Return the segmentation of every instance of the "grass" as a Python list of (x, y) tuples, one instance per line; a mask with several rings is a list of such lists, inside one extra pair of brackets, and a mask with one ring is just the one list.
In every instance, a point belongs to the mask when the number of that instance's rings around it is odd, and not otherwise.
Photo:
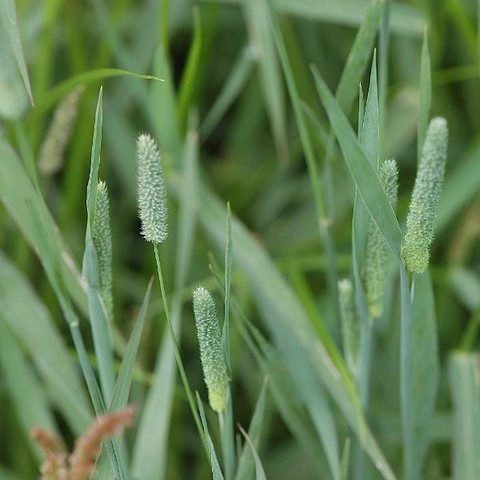
[[(480, 397), (478, 372), (480, 273), (478, 265), (479, 226), (478, 7), (474, 1), (326, 0), (230, 0), (123, 2), (33, 2), (4, 0), (0, 8), (0, 68), (0, 480), (40, 478), (40, 466), (48, 467), (60, 455), (69, 466), (71, 478), (89, 478), (93, 465), (84, 445), (96, 454), (99, 441), (104, 443), (91, 478), (152, 480), (199, 479), (479, 480)], [(137, 137), (148, 131), (159, 145), (168, 208), (168, 237), (152, 247), (142, 238), (137, 209)], [(191, 295), (201, 285), (214, 296), (221, 337), (215, 326), (216, 362), (223, 356), (221, 400), (212, 410), (203, 376)], [(411, 219), (422, 210), (421, 188), (415, 184), (418, 161), (428, 156), (427, 171), (444, 152), (443, 120), (434, 119), (435, 138), (429, 137), (431, 119), (443, 116), (448, 124), (447, 162), (440, 198), (432, 194), (427, 218)], [(397, 208), (381, 170), (384, 160), (394, 158), (399, 172)], [(418, 244), (427, 245), (428, 268), (422, 273), (408, 271), (410, 253)], [(435, 212), (433, 243), (406, 230), (430, 224)], [(106, 214), (97, 210), (105, 200), (102, 180), (108, 185), (110, 228), (98, 226)], [(382, 251), (373, 264), (366, 245), (373, 234)], [(379, 281), (373, 308), (366, 284), (372, 272)], [(130, 405), (135, 406), (135, 419), (122, 434), (110, 436), (132, 422)], [(49, 448), (52, 434), (66, 446)], [(416, 197), (410, 219), (409, 206), (414, 189)], [(443, 173), (433, 179), (437, 189)]]

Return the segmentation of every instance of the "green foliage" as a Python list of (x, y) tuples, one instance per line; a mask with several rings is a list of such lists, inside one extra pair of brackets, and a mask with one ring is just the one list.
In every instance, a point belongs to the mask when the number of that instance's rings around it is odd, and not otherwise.
[[(241, 480), (331, 478), (335, 480), (403, 480), (478, 479), (480, 431), (478, 361), (480, 322), (478, 247), (480, 228), (478, 29), (472, 2), (449, 1), (441, 8), (432, 0), (272, 0), (148, 1), (36, 2), (0, 0), (0, 446), (0, 480), (37, 479), (42, 456), (28, 432), (34, 425), (47, 429), (71, 446), (97, 416), (133, 404), (137, 412), (134, 426), (123, 435), (104, 442), (94, 479), (167, 480), (178, 478)], [(218, 308), (219, 322), (212, 298), (223, 300)]]

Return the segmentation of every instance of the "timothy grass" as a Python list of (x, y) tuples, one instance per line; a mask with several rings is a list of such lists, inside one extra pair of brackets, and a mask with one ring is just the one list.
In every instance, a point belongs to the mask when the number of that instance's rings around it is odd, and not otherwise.
[[(245, 0), (72, 2), (4, 0), (0, 10), (0, 480), (62, 478), (61, 467), (73, 478), (158, 480), (189, 479), (479, 480), (480, 476), (479, 301), (480, 174), (478, 59), (480, 6), (472, 0), (421, 1), (381, 0)], [(149, 168), (137, 172), (146, 155)], [(108, 436), (129, 425), (122, 435)]]

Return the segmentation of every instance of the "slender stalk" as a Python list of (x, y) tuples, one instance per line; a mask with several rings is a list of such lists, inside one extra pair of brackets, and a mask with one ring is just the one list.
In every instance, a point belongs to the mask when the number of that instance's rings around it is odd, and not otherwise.
[(174, 351), (176, 362), (179, 370), (183, 385), (185, 389), (190, 408), (197, 428), (200, 434), (205, 452), (208, 458), (210, 457), (209, 451), (206, 443), (200, 418), (195, 403), (193, 394), (189, 385), (183, 362), (180, 354), (179, 347), (175, 332), (171, 320), (169, 307), (165, 289), (163, 276), (157, 243), (153, 243), (153, 246), (156, 263), (157, 273), (160, 285), (163, 305), (164, 305), (165, 315)]

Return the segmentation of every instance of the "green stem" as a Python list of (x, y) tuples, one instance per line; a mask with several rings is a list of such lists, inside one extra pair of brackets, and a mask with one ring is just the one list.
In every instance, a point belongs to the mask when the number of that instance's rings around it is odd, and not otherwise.
[(187, 377), (183, 362), (180, 354), (179, 347), (175, 332), (171, 320), (169, 308), (165, 289), (163, 276), (160, 259), (158, 251), (158, 244), (154, 243), (153, 245), (158, 276), (161, 290), (162, 300), (164, 307), (167, 324), (172, 342), (174, 352), (176, 361), (182, 381), (183, 385), (185, 389), (189, 404), (195, 423), (200, 435), (207, 458), (210, 458), (209, 450), (204, 437), (204, 433), (199, 414), (196, 408), (194, 399)]

